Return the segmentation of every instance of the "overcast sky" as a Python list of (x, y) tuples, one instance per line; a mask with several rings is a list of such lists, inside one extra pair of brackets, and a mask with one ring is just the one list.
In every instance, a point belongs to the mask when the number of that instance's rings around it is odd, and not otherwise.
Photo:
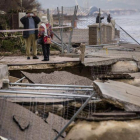
[[(86, 1), (90, 1), (89, 4), (91, 6), (95, 6), (99, 8), (106, 9), (118, 8), (133, 9), (139, 8), (140, 10), (140, 0), (88, 0)], [(75, 2), (76, 0), (38, 0), (42, 5), (42, 7), (46, 9), (46, 8), (51, 7), (49, 8), (54, 8), (60, 6), (73, 6), (77, 3)], [(82, 6), (84, 5), (86, 0), (77, 0), (78, 2), (78, 4)]]

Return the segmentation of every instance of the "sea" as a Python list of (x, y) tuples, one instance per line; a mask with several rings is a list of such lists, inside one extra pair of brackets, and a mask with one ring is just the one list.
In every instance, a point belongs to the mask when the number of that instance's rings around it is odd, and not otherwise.
[[(130, 15), (119, 15), (111, 17), (113, 18), (114, 21), (115, 19), (116, 24), (116, 28), (120, 30), (121, 30), (121, 35), (123, 39), (129, 42), (135, 43), (136, 42), (132, 39), (123, 31), (120, 29), (122, 28), (136, 40), (140, 43), (140, 13), (136, 14)], [(90, 25), (91, 25), (95, 23), (96, 18), (94, 17), (82, 17), (81, 19), (80, 17), (77, 23), (77, 27), (80, 28), (87, 28), (89, 24)], [(103, 23), (107, 23), (106, 18), (106, 16), (104, 20), (102, 20)]]

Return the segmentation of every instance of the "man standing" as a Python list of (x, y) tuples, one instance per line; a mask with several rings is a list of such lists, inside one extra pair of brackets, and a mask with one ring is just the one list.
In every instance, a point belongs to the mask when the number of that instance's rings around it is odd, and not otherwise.
[(99, 13), (96, 18), (96, 23), (100, 23), (98, 22), (102, 23), (102, 21), (100, 20), (104, 19), (104, 17), (100, 17), (100, 13)]
[[(32, 44), (33, 55), (33, 59), (38, 59), (37, 54), (37, 41), (36, 41), (38, 37), (38, 30), (31, 30), (29, 31), (24, 31), (23, 34), (24, 39), (25, 37), (26, 47), (26, 53), (28, 61), (30, 58), (30, 50)], [(24, 17), (20, 19), (21, 23), (24, 25), (24, 29), (33, 29), (38, 28), (38, 25), (40, 21), (39, 17), (36, 16), (33, 12), (29, 11), (28, 11)]]
[(107, 18), (107, 22), (110, 23), (111, 23), (111, 18), (112, 20), (110, 13)]

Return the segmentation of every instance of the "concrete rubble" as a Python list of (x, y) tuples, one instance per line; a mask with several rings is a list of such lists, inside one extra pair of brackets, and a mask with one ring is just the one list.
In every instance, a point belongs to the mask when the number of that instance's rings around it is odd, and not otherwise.
[[(27, 138), (31, 140), (50, 140), (54, 139), (57, 135), (57, 133), (53, 131), (53, 130), (52, 126), (44, 122), (43, 119), (42, 119), (33, 113), (21, 106), (14, 103), (9, 102), (3, 99), (1, 99), (0, 102), (0, 107), (1, 111), (0, 118), (0, 136), (4, 137), (10, 140), (10, 139), (15, 140), (27, 140)], [(23, 132), (19, 127), (20, 124), (20, 127), (24, 128), (26, 127), (26, 128)], [(16, 122), (13, 120), (13, 116), (15, 118)], [(58, 139), (61, 140), (61, 139), (62, 138)], [(18, 121), (18, 126), (17, 124)], [(29, 126), (27, 127), (25, 126)]]
[(70, 85), (92, 85), (92, 80), (89, 79), (84, 77), (80, 76), (64, 71), (56, 71), (54, 72), (49, 74), (43, 73), (32, 73), (22, 72), (27, 78), (28, 79), (34, 83), (47, 84), (60, 84), (64, 85), (62, 84), (67, 85), (65, 84)]
[(136, 111), (136, 112), (140, 111), (140, 104), (139, 100), (140, 94), (140, 88), (138, 87), (133, 86), (125, 83), (113, 81), (111, 80), (109, 80), (104, 82), (100, 81), (94, 81), (93, 86), (94, 84), (94, 88), (100, 97), (101, 98), (102, 98), (112, 101), (112, 103), (117, 105), (121, 107), (122, 108), (123, 108), (127, 111)]
[(24, 130), (28, 129), (29, 125), (30, 127), (30, 122), (29, 121), (25, 119), (20, 116), (15, 116), (17, 115), (13, 116), (13, 119), (22, 131), (26, 131)]

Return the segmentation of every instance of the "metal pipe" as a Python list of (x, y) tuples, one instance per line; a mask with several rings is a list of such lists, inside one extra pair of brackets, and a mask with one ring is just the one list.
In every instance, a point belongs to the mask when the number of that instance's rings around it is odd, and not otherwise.
[(61, 44), (58, 43), (53, 40), (52, 39), (52, 43), (56, 44), (57, 46), (62, 47)]
[(113, 43), (111, 44), (106, 44), (94, 45), (89, 45), (86, 47), (100, 47), (112, 45), (120, 45), (117, 43)]
[(50, 24), (50, 12), (48, 8), (47, 10), (47, 17)]
[(93, 90), (93, 86), (89, 86), (79, 85), (62, 85), (48, 84), (37, 84), (23, 83), (10, 83), (10, 85), (15, 86), (15, 85), (22, 86), (31, 86), (35, 87), (33, 86), (47, 87), (63, 87), (76, 88), (92, 88)]
[(9, 89), (16, 89), (29, 90), (61, 90), (74, 91), (93, 91), (93, 89), (79, 89), (75, 88), (77, 89), (73, 88), (52, 88), (38, 87), (9, 87)]
[(51, 96), (41, 96), (43, 97), (39, 96), (40, 97), (36, 96), (38, 97), (32, 96), (20, 96), (16, 95), (18, 96), (12, 95), (0, 95), (0, 98), (42, 98), (40, 99), (44, 98), (42, 99), (47, 98), (51, 98), (55, 99), (53, 98), (58, 99), (82, 99), (79, 97), (65, 97)]
[(135, 39), (127, 32), (121, 27), (117, 24), (120, 28), (121, 29), (131, 38), (139, 45), (140, 45), (140, 43)]
[(66, 129), (74, 120), (86, 106), (90, 100), (91, 100), (94, 95), (94, 92), (86, 101), (81, 107), (74, 115), (70, 120), (64, 127), (60, 132), (56, 138), (53, 140), (56, 140), (63, 134)]
[[(53, 31), (54, 36), (60, 41), (61, 41), (61, 40), (57, 34)], [(63, 41), (63, 46), (64, 44), (67, 49), (67, 46)]]
[(74, 16), (73, 14), (72, 25), (72, 29), (70, 33), (69, 42), (67, 50), (67, 53), (70, 53), (70, 49), (71, 45), (73, 32), (74, 28), (74, 24), (76, 17), (78, 9), (77, 5), (76, 7), (75, 5)]
[(15, 82), (15, 83), (19, 83), (20, 82), (27, 77), (24, 77), (22, 78)]
[(102, 41), (101, 40), (101, 16), (100, 7), (99, 10), (99, 31), (100, 41), (100, 45)]
[(0, 93), (4, 93), (15, 94), (26, 94), (30, 95), (28, 94), (35, 95), (45, 95), (58, 96), (72, 97), (78, 97), (85, 98), (89, 98), (89, 96), (87, 95), (79, 95), (81, 94), (78, 95), (74, 94), (70, 93), (72, 94), (68, 93), (69, 94), (63, 93), (44, 93), (42, 92), (38, 93), (40, 92), (36, 92), (26, 91), (27, 92), (23, 91), (18, 91), (4, 90), (0, 90)]
[[(58, 16), (59, 24), (59, 28), (61, 25), (60, 12), (59, 7), (57, 7)], [(61, 35), (61, 28), (60, 30), (60, 37)]]
[[(64, 53), (64, 49), (63, 40), (63, 28), (61, 28), (61, 43), (62, 49), (62, 53)], [(61, 22), (61, 26), (63, 26), (63, 22), (64, 18), (63, 13), (63, 7), (62, 5), (62, 10), (61, 15), (62, 17)]]

